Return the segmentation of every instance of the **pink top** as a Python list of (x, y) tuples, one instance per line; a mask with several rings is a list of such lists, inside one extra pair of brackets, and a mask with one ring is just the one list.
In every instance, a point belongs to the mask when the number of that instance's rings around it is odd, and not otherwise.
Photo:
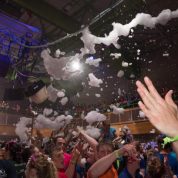
[(59, 170), (58, 173), (58, 178), (67, 178), (67, 177), (64, 170)]
[(66, 170), (69, 165), (70, 161), (72, 157), (70, 154), (66, 153), (64, 153), (64, 165)]

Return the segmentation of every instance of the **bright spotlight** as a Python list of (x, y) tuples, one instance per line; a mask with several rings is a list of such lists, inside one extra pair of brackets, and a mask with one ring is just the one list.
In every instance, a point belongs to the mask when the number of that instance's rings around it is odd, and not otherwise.
[(73, 61), (71, 66), (73, 71), (80, 70), (81, 66), (79, 62), (77, 61)]

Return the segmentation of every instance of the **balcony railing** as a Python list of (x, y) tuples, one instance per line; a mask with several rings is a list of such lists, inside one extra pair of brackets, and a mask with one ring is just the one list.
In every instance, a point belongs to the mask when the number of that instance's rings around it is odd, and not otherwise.
[[(130, 122), (134, 121), (132, 122), (143, 120), (147, 120), (146, 116), (145, 118), (143, 118), (139, 117), (139, 113), (140, 109), (138, 108), (134, 108), (130, 109), (125, 109), (125, 113), (116, 115), (112, 113), (106, 113), (107, 117), (111, 120), (111, 123)], [(12, 125), (18, 122), (19, 118), (23, 116), (19, 114), (10, 113), (6, 112), (0, 112), (0, 125)], [(72, 124), (77, 126), (78, 125), (84, 126), (87, 125), (86, 121), (82, 119), (78, 118), (75, 118), (72, 123)]]
[(111, 123), (126, 122), (130, 122), (135, 121), (133, 122), (143, 120), (147, 120), (147, 118), (145, 117), (143, 118), (139, 116), (139, 113), (140, 109), (138, 108), (132, 108), (130, 109), (125, 109), (125, 112), (122, 114), (114, 115), (116, 114), (110, 113), (107, 114), (111, 121)]

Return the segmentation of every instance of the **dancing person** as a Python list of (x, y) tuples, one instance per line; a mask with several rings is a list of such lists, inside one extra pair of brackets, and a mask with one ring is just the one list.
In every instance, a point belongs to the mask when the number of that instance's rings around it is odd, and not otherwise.
[(115, 178), (119, 176), (118, 175), (117, 171), (113, 166), (113, 162), (119, 157), (124, 155), (125, 154), (130, 157), (134, 157), (133, 156), (135, 149), (136, 148), (132, 145), (126, 145), (121, 148), (117, 150), (113, 151), (112, 146), (112, 145), (104, 143), (98, 145), (98, 159), (90, 168), (88, 172), (88, 177), (91, 178), (101, 177), (99, 178), (109, 177), (107, 178), (111, 177)]
[(58, 174), (58, 178), (73, 178), (73, 177), (75, 173), (75, 169), (78, 159), (80, 155), (80, 154), (77, 149), (74, 149), (73, 153), (72, 154), (72, 159), (71, 159), (67, 168), (65, 166), (64, 157), (64, 153), (62, 149), (60, 148), (54, 148), (53, 152), (52, 150), (52, 154), (51, 156), (54, 163), (57, 169)]

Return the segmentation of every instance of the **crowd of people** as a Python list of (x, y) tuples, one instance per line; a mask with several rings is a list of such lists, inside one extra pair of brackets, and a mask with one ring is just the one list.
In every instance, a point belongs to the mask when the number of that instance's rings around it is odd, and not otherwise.
[(110, 127), (109, 120), (104, 121), (100, 129), (101, 135), (97, 140), (87, 135), (85, 131), (78, 127), (74, 130), (68, 130), (68, 132), (62, 135), (58, 133), (53, 133), (50, 138), (44, 138), (38, 133), (36, 139), (29, 136), (29, 140), (25, 143), (15, 140), (1, 143), (0, 156), (0, 178), (83, 178), (165, 178), (176, 178), (178, 175), (178, 163), (177, 159), (178, 153), (178, 112), (177, 107), (172, 98), (172, 90), (168, 91), (164, 98), (161, 97), (148, 77), (144, 77), (145, 85), (139, 81), (136, 82), (138, 92), (142, 100), (138, 104), (149, 120), (162, 134), (155, 138), (155, 142), (147, 143), (141, 143), (133, 137), (128, 127), (123, 127), (118, 135), (115, 128)]

